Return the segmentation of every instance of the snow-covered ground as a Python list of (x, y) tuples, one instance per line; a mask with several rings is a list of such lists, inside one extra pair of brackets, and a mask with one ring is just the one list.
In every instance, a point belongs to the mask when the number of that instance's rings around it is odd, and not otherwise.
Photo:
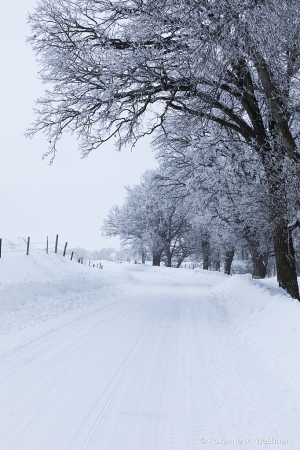
[[(88, 267), (57, 255), (35, 250), (28, 256), (19, 252), (4, 253), (0, 261), (0, 450), (188, 450), (222, 448), (258, 448), (269, 443), (273, 449), (300, 449), (300, 367), (299, 360), (300, 338), (300, 304), (277, 287), (274, 279), (253, 281), (249, 275), (226, 276), (220, 273), (197, 270), (158, 268), (144, 265), (105, 263), (103, 270)], [(10, 248), (18, 248), (15, 239)]]

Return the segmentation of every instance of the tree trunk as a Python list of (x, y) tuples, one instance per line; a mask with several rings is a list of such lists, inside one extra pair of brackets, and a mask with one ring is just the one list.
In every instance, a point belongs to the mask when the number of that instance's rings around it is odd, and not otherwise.
[(216, 253), (213, 259), (213, 269), (216, 271), (220, 271), (220, 256), (217, 252), (217, 255)]
[(266, 274), (266, 265), (264, 259), (264, 255), (257, 252), (254, 252), (252, 256), (253, 267), (253, 271), (252, 278), (265, 278)]
[(288, 225), (287, 221), (282, 220), (280, 224), (276, 228), (274, 232), (273, 239), (276, 263), (277, 273), (277, 279), (280, 287), (284, 289), (294, 298), (299, 300), (299, 290), (298, 286), (296, 269), (295, 256), (292, 237), (292, 232), (288, 230)]
[(299, 291), (297, 279), (296, 265), (295, 258), (292, 235), (292, 231), (289, 231), (287, 218), (287, 196), (285, 188), (286, 181), (282, 172), (282, 167), (283, 165), (279, 159), (276, 166), (271, 170), (266, 170), (272, 203), (271, 214), (271, 220), (274, 225), (273, 240), (276, 263), (277, 271), (277, 279), (280, 287), (281, 287), (294, 298), (300, 300), (299, 295)]
[(166, 249), (167, 263), (167, 267), (171, 267), (172, 265), (172, 257), (171, 252), (169, 248)]
[(142, 264), (145, 264), (146, 255), (144, 251), (143, 250), (141, 255), (142, 259)]
[(220, 265), (221, 267), (220, 263), (220, 259), (216, 259), (214, 262), (214, 270), (216, 271), (220, 271)]
[(226, 251), (225, 256), (225, 262), (224, 273), (228, 275), (230, 275), (231, 267), (235, 251), (236, 250), (232, 249), (228, 251)]
[(180, 268), (181, 265), (183, 261), (183, 259), (178, 259), (176, 266), (176, 268)]
[(202, 245), (203, 263), (203, 270), (208, 270), (210, 266), (211, 262), (210, 261), (210, 255), (209, 240), (207, 239), (203, 240), (202, 241)]
[(268, 253), (259, 251), (261, 238), (259, 234), (258, 230), (251, 230), (248, 226), (244, 226), (244, 238), (248, 243), (252, 261), (253, 265), (253, 269), (252, 278), (265, 278), (266, 274), (266, 269), (268, 258)]
[(153, 254), (153, 266), (160, 266), (161, 255), (159, 254)]

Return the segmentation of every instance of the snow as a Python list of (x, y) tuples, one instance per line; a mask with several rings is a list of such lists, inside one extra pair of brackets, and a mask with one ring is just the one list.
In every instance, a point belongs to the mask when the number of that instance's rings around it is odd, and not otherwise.
[[(24, 245), (24, 240), (20, 238), (15, 238), (11, 240), (3, 240), (3, 247), (9, 244), (10, 252), (3, 252), (0, 261), (0, 324), (1, 330), (19, 329), (38, 322), (45, 321), (50, 317), (58, 315), (65, 311), (88, 305), (98, 300), (100, 290), (106, 293), (113, 291), (118, 293), (118, 287), (137, 282), (129, 273), (119, 273), (117, 279), (113, 273), (94, 268), (69, 260), (70, 256), (64, 257), (53, 252), (46, 255), (46, 250), (37, 250), (35, 245), (30, 245), (30, 252), (27, 257)], [(106, 266), (106, 261), (102, 262)]]
[[(277, 286), (275, 279), (254, 280), (248, 275), (227, 276), (217, 272), (159, 267), (130, 263), (117, 264), (103, 261), (103, 270), (82, 265), (56, 254), (47, 254), (42, 250), (34, 250), (28, 256), (23, 252), (3, 253), (0, 262), (0, 359), (0, 425), (1, 449), (6, 450), (186, 450), (220, 448), (251, 448), (250, 439), (254, 448), (269, 443), (274, 448), (300, 449), (300, 391), (299, 368), (300, 326), (300, 305)], [(11, 249), (21, 248), (21, 240), (12, 239)]]

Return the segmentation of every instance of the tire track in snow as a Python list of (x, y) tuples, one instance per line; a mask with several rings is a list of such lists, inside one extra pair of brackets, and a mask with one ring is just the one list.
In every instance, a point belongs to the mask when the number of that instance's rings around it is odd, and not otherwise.
[(57, 327), (51, 329), (45, 333), (16, 348), (12, 355), (3, 355), (0, 373), (0, 383), (2, 387), (1, 402), (2, 427), (5, 428), (6, 419), (10, 417), (12, 410), (17, 410), (20, 403), (31, 402), (32, 396), (37, 396), (35, 382), (39, 382), (41, 376), (45, 379), (45, 384), (38, 400), (37, 405), (28, 410), (25, 417), (21, 415), (18, 425), (18, 432), (14, 430), (15, 422), (10, 423), (12, 436), (19, 434), (30, 424), (34, 422), (35, 418), (51, 399), (53, 392), (63, 389), (66, 379), (70, 379), (75, 376), (82, 364), (81, 357), (87, 358), (92, 357), (95, 347), (95, 343), (100, 346), (137, 311), (141, 308), (146, 300), (141, 300), (141, 293), (138, 289), (138, 294), (124, 296), (121, 301), (116, 302), (114, 298), (108, 300), (106, 307), (101, 306), (83, 314), (81, 309), (77, 311), (78, 317), (73, 314), (71, 319)]
[[(153, 330), (157, 317), (155, 314), (150, 323), (147, 324), (147, 328), (143, 330), (136, 343), (119, 367), (117, 371), (111, 380), (101, 396), (94, 404), (86, 421), (91, 423), (86, 427), (86, 422), (82, 428), (88, 428), (88, 429), (85, 433), (87, 437), (81, 439), (81, 443), (78, 448), (81, 450), (88, 448), (92, 445), (94, 437), (96, 436), (114, 403), (129, 373), (140, 354), (144, 348), (149, 336)], [(75, 448), (75, 440), (78, 441), (79, 437), (76, 437), (69, 447), (71, 449), (77, 448), (77, 442)], [(79, 436), (81, 431), (79, 430)]]
[[(15, 419), (4, 415), (13, 409), (0, 407), (0, 411), (11, 431), (13, 438), (3, 441), (3, 447), (12, 450), (23, 450), (28, 447), (34, 450), (195, 450), (211, 448), (208, 441), (204, 446), (200, 438), (243, 438), (249, 435), (253, 437), (273, 433), (284, 436), (298, 423), (290, 411), (286, 412), (291, 427), (282, 428), (281, 422), (284, 406), (276, 378), (256, 353), (243, 342), (225, 314), (217, 305), (208, 288), (166, 279), (161, 284), (159, 274), (144, 275), (144, 287), (138, 287), (129, 295), (121, 297), (106, 309), (92, 310), (86, 314), (80, 311), (64, 324), (63, 320), (57, 329), (35, 339), (8, 357), (0, 371), (1, 376), (12, 374), (12, 382), (19, 380), (18, 370), (29, 378), (25, 393), (14, 400), (14, 407), (21, 409)], [(38, 374), (33, 380), (29, 379), (36, 369)], [(38, 383), (40, 375), (44, 377), (45, 384)], [(300, 448), (292, 445), (289, 449), (294, 450)], [(24, 367), (25, 361), (30, 369)], [(10, 372), (11, 364), (15, 368)]]

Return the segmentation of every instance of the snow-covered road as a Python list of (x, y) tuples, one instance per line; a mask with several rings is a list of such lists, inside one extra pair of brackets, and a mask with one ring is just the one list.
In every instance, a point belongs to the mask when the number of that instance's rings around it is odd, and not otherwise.
[[(225, 288), (228, 278), (218, 273), (197, 274), (191, 271), (162, 270), (143, 270), (137, 267), (133, 274), (140, 281), (123, 292), (100, 295), (99, 300), (17, 331), (6, 332), (1, 338), (2, 346), (0, 373), (0, 449), (5, 450), (187, 450), (222, 448), (245, 448), (260, 448), (259, 439), (289, 439), (291, 443), (272, 442), (272, 449), (287, 448), (295, 450), (300, 448), (300, 434), (299, 381), (293, 379), (294, 373), (283, 355), (276, 360), (270, 355), (272, 342), (276, 346), (271, 328), (264, 336), (264, 325), (254, 324), (253, 335), (244, 314), (235, 315), (224, 300), (229, 291)], [(285, 308), (297, 309), (297, 304), (287, 299)], [(253, 294), (270, 295), (253, 285)]]

